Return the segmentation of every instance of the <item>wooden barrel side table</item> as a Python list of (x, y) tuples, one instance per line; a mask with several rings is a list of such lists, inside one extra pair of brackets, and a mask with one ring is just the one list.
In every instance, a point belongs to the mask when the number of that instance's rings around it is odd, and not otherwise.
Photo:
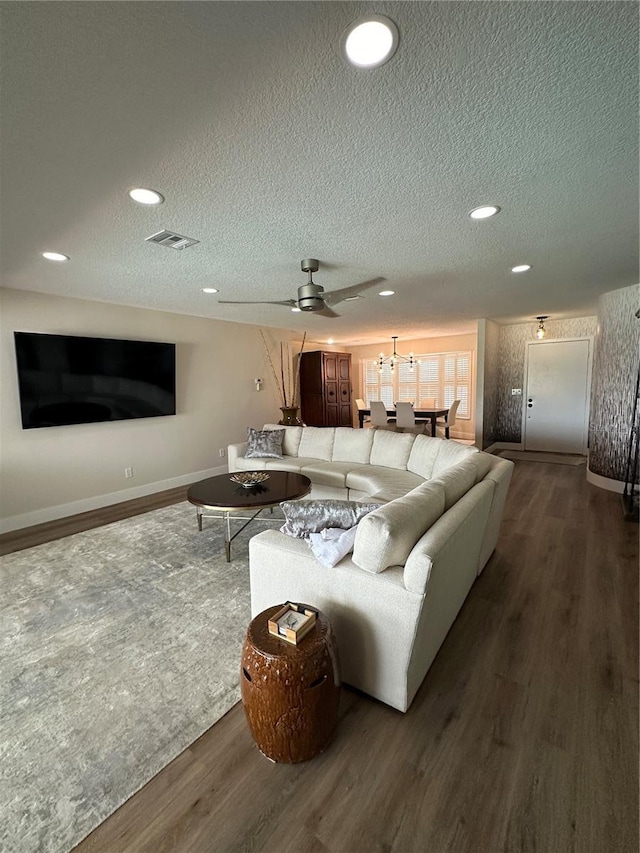
[(283, 605), (276, 605), (260, 613), (250, 623), (243, 648), (241, 670), (242, 700), (248, 724), (254, 740), (262, 753), (275, 762), (296, 763), (308, 760), (324, 750), (330, 742), (337, 723), (340, 692), (340, 681), (337, 651), (328, 619), (319, 611), (315, 627), (294, 646), (268, 632), (268, 621)]

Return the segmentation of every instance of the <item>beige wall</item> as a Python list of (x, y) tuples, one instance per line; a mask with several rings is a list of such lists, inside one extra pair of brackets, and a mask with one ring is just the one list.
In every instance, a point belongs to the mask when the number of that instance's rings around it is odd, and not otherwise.
[[(397, 343), (397, 352), (406, 356), (410, 351), (416, 354), (438, 353), (453, 351), (472, 351), (472, 376), (471, 401), (475, 400), (476, 391), (475, 387), (477, 367), (477, 333), (461, 335), (438, 337), (403, 341), (399, 339)], [(386, 356), (393, 352), (393, 343), (390, 339), (382, 343), (352, 347), (345, 346), (340, 349), (352, 353), (353, 399), (364, 396), (362, 385), (362, 372), (361, 365), (362, 361), (376, 358), (382, 350)], [(471, 410), (471, 420), (458, 420), (456, 426), (452, 431), (452, 435), (458, 438), (475, 439), (475, 411)], [(357, 415), (354, 422), (357, 426)]]
[[(221, 458), (218, 450), (245, 437), (247, 425), (258, 426), (278, 419), (280, 403), (266, 359), (258, 327), (20, 291), (0, 290), (0, 531), (15, 529), (135, 497), (226, 471), (226, 458)], [(13, 333), (17, 330), (176, 342), (177, 346), (177, 415), (168, 417), (26, 430), (21, 428)], [(289, 332), (269, 329), (268, 341), (289, 340)], [(263, 391), (255, 392), (255, 377), (264, 378)], [(124, 480), (124, 467), (133, 467), (134, 479)]]

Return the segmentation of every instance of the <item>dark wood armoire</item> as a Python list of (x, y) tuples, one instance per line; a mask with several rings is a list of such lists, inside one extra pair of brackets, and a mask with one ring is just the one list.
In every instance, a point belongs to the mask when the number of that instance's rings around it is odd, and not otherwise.
[(307, 426), (353, 426), (351, 368), (351, 354), (341, 352), (309, 351), (301, 355), (300, 380), (301, 418)]

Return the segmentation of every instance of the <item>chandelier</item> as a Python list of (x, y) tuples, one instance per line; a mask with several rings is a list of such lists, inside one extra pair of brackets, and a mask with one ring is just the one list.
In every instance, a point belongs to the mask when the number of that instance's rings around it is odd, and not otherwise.
[(378, 368), (381, 373), (384, 365), (388, 363), (392, 372), (394, 371), (396, 363), (400, 361), (408, 362), (409, 369), (412, 373), (417, 362), (412, 352), (408, 356), (404, 356), (397, 353), (396, 346), (396, 342), (399, 336), (392, 336), (393, 344), (393, 353), (389, 356), (385, 357), (383, 353), (381, 352), (378, 359), (374, 362), (374, 366)]

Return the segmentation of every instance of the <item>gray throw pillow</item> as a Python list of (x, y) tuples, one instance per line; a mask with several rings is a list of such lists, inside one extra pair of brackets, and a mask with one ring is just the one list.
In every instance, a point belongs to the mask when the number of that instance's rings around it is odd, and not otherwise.
[(339, 528), (347, 530), (353, 527), (368, 513), (380, 507), (381, 503), (361, 503), (344, 500), (331, 499), (329, 500), (302, 500), (281, 502), (280, 506), (285, 516), (285, 524), (280, 528), (281, 532), (296, 538), (304, 538), (312, 533), (317, 533), (328, 528)]
[(257, 430), (249, 427), (247, 431), (247, 449), (245, 453), (245, 458), (283, 458), (282, 445), (285, 433), (285, 429), (279, 430)]

